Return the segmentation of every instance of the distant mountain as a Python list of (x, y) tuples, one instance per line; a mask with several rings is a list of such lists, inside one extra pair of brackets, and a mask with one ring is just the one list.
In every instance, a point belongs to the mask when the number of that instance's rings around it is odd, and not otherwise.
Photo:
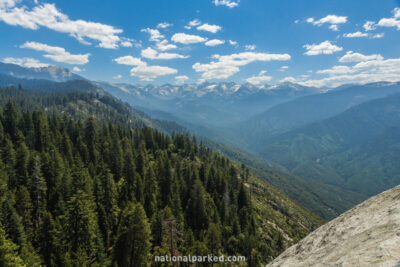
[(21, 86), (25, 89), (35, 91), (58, 91), (67, 90), (88, 91), (95, 92), (104, 93), (104, 91), (90, 82), (86, 80), (70, 80), (63, 82), (58, 82), (50, 80), (44, 79), (34, 79), (20, 78), (10, 75), (0, 74), (0, 86), (13, 86), (17, 88)]
[(399, 244), (400, 222), (400, 185), (369, 199), (333, 220), (322, 226), (310, 234), (305, 238), (285, 251), (271, 263), (266, 266), (369, 266), (380, 266), (395, 267), (400, 266), (400, 248)]
[(86, 79), (62, 67), (58, 66), (53, 66), (34, 68), (28, 68), (13, 64), (1, 63), (0, 61), (0, 74), (4, 74), (9, 75), (20, 78), (29, 79), (43, 79), (60, 82), (68, 81), (73, 80), (84, 80)]
[(363, 85), (352, 85), (344, 86), (329, 91), (325, 93), (316, 94), (302, 97), (277, 105), (266, 111), (234, 126), (231, 130), (238, 134), (239, 138), (247, 140), (251, 149), (256, 149), (262, 147), (270, 137), (307, 124), (325, 119), (336, 115), (352, 107), (370, 100), (387, 96), (391, 94), (400, 92), (400, 83), (392, 83), (383, 82), (379, 83), (374, 83)]
[(269, 139), (268, 144), (261, 149), (262, 156), (269, 161), (283, 166), (290, 172), (294, 174), (328, 184), (334, 185), (369, 196), (373, 195), (400, 183), (400, 170), (398, 162), (400, 155), (400, 93), (383, 98), (367, 102), (352, 108), (332, 118), (328, 119), (299, 128)]
[(280, 103), (294, 99), (298, 97), (308, 95), (319, 92), (318, 88), (305, 87), (289, 83), (285, 83), (277, 86), (270, 86), (264, 85), (256, 86), (248, 83), (241, 85), (234, 83), (213, 83), (174, 85), (167, 84), (159, 86), (151, 85), (144, 86), (124, 84), (114, 84), (102, 82), (96, 82), (96, 85), (102, 88), (118, 98), (123, 99), (132, 105), (140, 109), (168, 112), (181, 120), (206, 127), (221, 127), (244, 120), (269, 108)]

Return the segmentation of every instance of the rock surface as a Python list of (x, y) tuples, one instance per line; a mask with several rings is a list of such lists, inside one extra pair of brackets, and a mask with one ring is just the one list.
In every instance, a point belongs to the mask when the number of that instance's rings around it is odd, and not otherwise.
[(400, 266), (400, 186), (391, 189), (369, 199), (343, 214), (337, 218), (322, 226), (295, 245), (289, 248), (271, 263), (267, 266), (352, 266)]

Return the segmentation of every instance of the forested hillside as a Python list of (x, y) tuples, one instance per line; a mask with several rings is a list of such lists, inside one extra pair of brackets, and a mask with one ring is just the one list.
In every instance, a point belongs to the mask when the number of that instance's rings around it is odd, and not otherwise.
[[(245, 255), (249, 266), (257, 266), (274, 258), (285, 248), (295, 242), (320, 225), (323, 221), (250, 173), (245, 166), (241, 166), (214, 152), (185, 135), (175, 135), (169, 136), (145, 126), (142, 120), (127, 122), (113, 107), (120, 103), (97, 98), (94, 94), (68, 91), (54, 95), (30, 92), (13, 88), (1, 88), (0, 137), (0, 253), (4, 255), (2, 264), (6, 265), (15, 262), (21, 266), (144, 266), (151, 261), (152, 255), (179, 254)], [(133, 118), (128, 112), (126, 119)]]
[(382, 191), (395, 186), (400, 182), (398, 163), (399, 148), (398, 143), (400, 116), (400, 94), (395, 94), (387, 97), (370, 101), (352, 108), (332, 118), (308, 125), (280, 135), (270, 140), (268, 145), (264, 148), (262, 153), (265, 158), (281, 165), (294, 174), (325, 183), (330, 184), (368, 196), (374, 195)]

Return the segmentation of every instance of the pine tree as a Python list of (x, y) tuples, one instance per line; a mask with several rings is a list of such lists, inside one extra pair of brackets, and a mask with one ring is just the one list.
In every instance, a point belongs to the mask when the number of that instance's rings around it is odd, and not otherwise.
[(8, 237), (7, 236), (0, 223), (0, 266), (5, 267), (25, 267), (26, 265), (19, 255), (18, 256), (18, 251), (19, 247), (10, 240), (6, 238)]
[(118, 237), (115, 245), (113, 249), (114, 253), (114, 261), (121, 267), (139, 267), (146, 266), (149, 260), (148, 256), (151, 247), (150, 238), (150, 224), (149, 224), (143, 207), (139, 204), (135, 204), (130, 203), (126, 207), (122, 214), (118, 232)]
[(68, 211), (66, 225), (66, 239), (70, 249), (72, 258), (75, 263), (80, 266), (88, 265), (91, 262), (96, 260), (100, 262), (104, 261), (104, 249), (98, 225), (97, 215), (95, 212), (95, 205), (89, 195), (81, 190), (78, 190), (76, 194), (68, 201)]

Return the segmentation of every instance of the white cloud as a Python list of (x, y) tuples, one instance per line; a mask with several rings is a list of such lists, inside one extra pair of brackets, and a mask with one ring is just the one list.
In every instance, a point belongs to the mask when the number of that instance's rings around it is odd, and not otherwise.
[(238, 43), (238, 42), (231, 40), (229, 40), (229, 44), (232, 45), (236, 46)]
[(78, 68), (80, 67), (75, 66), (74, 66), (72, 70), (75, 72), (81, 72), (85, 70), (83, 69)]
[(121, 44), (121, 46), (126, 47), (132, 47), (133, 45), (131, 41), (122, 41)]
[(146, 29), (142, 29), (141, 32), (145, 32), (150, 34), (150, 36), (149, 40), (151, 41), (158, 42), (162, 39), (164, 38), (164, 34), (163, 36), (159, 31), (160, 30), (155, 29), (147, 28)]
[(147, 65), (147, 63), (142, 61), (141, 59), (130, 56), (124, 56), (114, 59), (113, 61), (119, 64), (126, 65), (134, 66), (130, 71), (130, 75), (133, 76), (137, 77), (144, 81), (152, 81), (158, 77), (161, 76), (165, 75), (176, 74), (178, 71), (175, 69), (169, 67), (163, 66), (159, 66), (155, 65), (151, 66)]
[(282, 83), (288, 82), (292, 83), (296, 83), (299, 81), (295, 78), (290, 76), (288, 77), (286, 77), (280, 80), (279, 82)]
[(11, 8), (15, 6), (16, 4), (20, 2), (20, 0), (0, 0), (0, 9), (7, 8)]
[(368, 55), (364, 55), (359, 53), (355, 53), (352, 51), (348, 51), (346, 54), (339, 59), (339, 62), (345, 63), (354, 62), (359, 62), (373, 60), (382, 60), (383, 58), (381, 55), (377, 54)]
[(343, 34), (343, 37), (348, 38), (356, 38), (367, 37), (369, 36), (368, 33), (363, 33), (359, 31), (352, 33)]
[(141, 58), (137, 58), (130, 56), (122, 56), (124, 57), (119, 57), (113, 60), (115, 62), (122, 65), (138, 66), (140, 65), (147, 64), (140, 59)]
[(215, 46), (220, 45), (225, 43), (225, 41), (223, 40), (213, 39), (208, 41), (204, 44), (207, 46)]
[(395, 19), (396, 18), (400, 18), (400, 8), (396, 7), (398, 8), (395, 8), (393, 11)]
[(373, 21), (366, 21), (364, 25), (363, 24), (363, 28), (366, 30), (364, 31), (371, 31), (376, 29), (375, 22)]
[(120, 74), (117, 75), (112, 77), (114, 79), (121, 79), (123, 76)]
[(201, 24), (201, 21), (197, 19), (193, 19), (195, 20), (190, 21), (188, 25), (186, 26), (184, 26), (184, 28), (188, 29), (192, 29), (190, 28), (195, 27)]
[[(2, 9), (0, 13), (0, 20), (10, 25), (23, 27), (28, 29), (35, 30), (44, 27), (58, 32), (67, 33), (81, 42), (85, 44), (91, 44), (85, 39), (91, 39), (99, 42), (99, 47), (114, 49), (118, 47), (121, 40), (119, 36), (123, 31), (112, 26), (104, 24), (82, 20), (72, 20), (66, 15), (59, 11), (54, 4), (43, 4), (34, 6), (31, 10), (28, 10), (26, 6), (18, 7), (10, 7), (8, 3), (7, 9)], [(7, 1), (9, 3), (16, 1)]]
[(181, 55), (176, 53), (160, 53), (153, 49), (149, 47), (141, 51), (141, 56), (145, 58), (152, 59), (162, 59), (166, 60), (175, 59), (179, 59), (188, 58), (188, 56)]
[(256, 49), (256, 45), (245, 45), (245, 50), (247, 50), (252, 51)]
[(400, 20), (398, 20), (395, 18), (384, 18), (380, 20), (377, 25), (379, 26), (386, 27), (397, 27), (398, 30), (400, 30)]
[(186, 81), (190, 78), (184, 75), (181, 76), (176, 76), (175, 79), (176, 84), (184, 84), (185, 82)]
[(211, 25), (207, 23), (206, 23), (202, 25), (197, 27), (197, 30), (205, 31), (213, 33), (216, 33), (222, 29), (222, 27), (217, 25)]
[(183, 33), (177, 33), (172, 36), (171, 40), (176, 43), (186, 44), (190, 44), (199, 43), (207, 41), (207, 38), (204, 38), (200, 36), (187, 34)]
[(330, 25), (329, 28), (330, 29), (334, 31), (338, 31), (339, 30), (338, 25), (334, 24), (332, 25)]
[(258, 84), (265, 83), (271, 81), (272, 77), (270, 76), (265, 75), (266, 71), (264, 70), (265, 71), (261, 71), (257, 76), (253, 76), (246, 79), (247, 82), (256, 85), (260, 85)]
[(157, 49), (161, 51), (166, 51), (174, 49), (178, 48), (177, 47), (176, 45), (168, 43), (168, 41), (167, 40), (163, 40), (159, 42), (156, 45)]
[(216, 6), (220, 6), (223, 5), (228, 7), (231, 8), (235, 7), (239, 5), (240, 0), (213, 0), (213, 2)]
[(165, 29), (166, 28), (173, 26), (172, 24), (165, 22), (161, 22), (163, 23), (159, 23), (157, 26), (157, 28)]
[(393, 11), (393, 17), (389, 18), (383, 18), (378, 22), (377, 26), (386, 27), (396, 27), (398, 31), (399, 29), (400, 31), (400, 8), (395, 8)]
[(282, 66), (281, 68), (280, 66), (280, 71), (285, 71), (290, 67), (286, 66)]
[(384, 33), (378, 33), (374, 35), (373, 34), (372, 38), (377, 39), (383, 38), (384, 37)]
[(18, 58), (6, 57), (8, 58), (4, 58), (2, 62), (5, 63), (11, 64), (15, 64), (23, 67), (32, 68), (47, 67), (50, 65), (48, 64), (42, 63), (36, 59), (24, 57), (25, 58)]
[(328, 15), (328, 16), (322, 18), (318, 20), (316, 20), (313, 18), (309, 18), (305, 21), (307, 22), (317, 26), (321, 26), (324, 24), (330, 24), (329, 28), (334, 31), (338, 31), (338, 25), (341, 24), (346, 23), (347, 21), (347, 16)]
[(351, 68), (352, 67), (344, 66), (334, 66), (330, 69), (320, 70), (315, 73), (320, 74), (327, 74), (331, 75), (338, 74), (346, 74), (353, 73), (356, 71)]
[(253, 62), (258, 61), (266, 62), (269, 61), (286, 61), (291, 59), (290, 54), (271, 54), (265, 53), (245, 52), (223, 56), (219, 55), (213, 55), (212, 58), (216, 60), (211, 62), (207, 64), (196, 63), (191, 67), (197, 72), (202, 73), (202, 80), (217, 79), (226, 79), (238, 72), (240, 66), (244, 66)]
[(130, 74), (132, 76), (134, 76), (139, 78), (144, 81), (152, 81), (158, 77), (167, 75), (176, 74), (178, 71), (176, 69), (164, 66), (159, 66), (153, 65), (155, 66), (149, 66), (146, 64), (142, 65), (139, 65), (131, 69)]
[(47, 53), (49, 53), (44, 55), (44, 57), (49, 58), (57, 62), (72, 64), (82, 65), (88, 63), (90, 59), (88, 59), (90, 54), (77, 54), (75, 55), (68, 52), (63, 48), (62, 47), (50, 46), (46, 44), (35, 42), (27, 42), (19, 47), (24, 48), (32, 49), (38, 51), (42, 51)]
[(394, 58), (392, 59), (378, 59), (360, 62), (350, 67), (344, 66), (335, 66), (327, 70), (318, 71), (319, 74), (325, 74), (329, 76), (327, 78), (307, 80), (299, 83), (306, 86), (315, 86), (320, 87), (324, 86), (335, 87), (345, 84), (352, 83), (362, 84), (381, 81), (394, 82), (400, 81), (400, 58)]
[(330, 41), (325, 41), (319, 44), (315, 44), (309, 45), (307, 44), (303, 46), (307, 51), (304, 53), (309, 56), (324, 54), (332, 54), (335, 52), (341, 51), (344, 49), (343, 48), (332, 44)]

